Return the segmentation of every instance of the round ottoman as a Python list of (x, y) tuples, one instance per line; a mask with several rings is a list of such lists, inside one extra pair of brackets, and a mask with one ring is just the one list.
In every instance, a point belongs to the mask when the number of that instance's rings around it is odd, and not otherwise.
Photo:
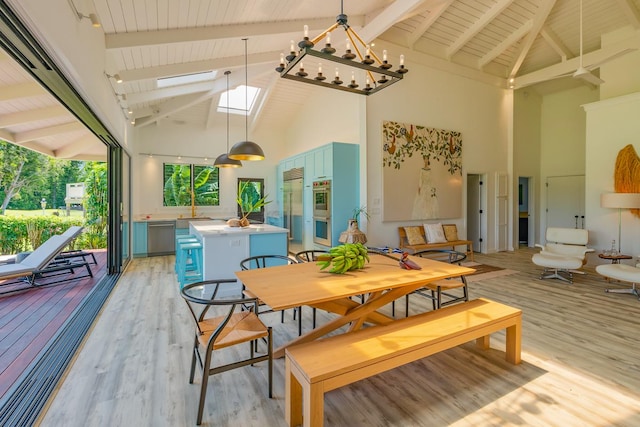
[(608, 278), (632, 283), (632, 288), (614, 289), (606, 289), (605, 292), (616, 293), (628, 293), (634, 295), (640, 299), (640, 296), (636, 288), (636, 283), (640, 283), (640, 268), (635, 267), (623, 264), (609, 264), (605, 265), (600, 265), (596, 266), (596, 272)]

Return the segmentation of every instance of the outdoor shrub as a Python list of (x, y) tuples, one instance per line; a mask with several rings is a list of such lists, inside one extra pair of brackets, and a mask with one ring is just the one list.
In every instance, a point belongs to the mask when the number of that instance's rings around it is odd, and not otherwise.
[[(52, 216), (0, 216), (0, 253), (5, 254), (14, 254), (25, 251), (30, 251), (37, 247), (52, 236), (57, 234), (61, 234), (70, 227), (76, 225), (82, 226), (84, 222), (82, 218), (74, 217), (62, 217), (50, 215)], [(78, 249), (82, 249), (96, 246), (80, 246), (80, 242), (74, 245)]]

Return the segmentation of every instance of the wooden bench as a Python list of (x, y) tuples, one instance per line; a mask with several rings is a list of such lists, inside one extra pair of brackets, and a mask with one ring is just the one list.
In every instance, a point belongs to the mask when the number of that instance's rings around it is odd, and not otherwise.
[[(404, 227), (398, 227), (399, 239), (399, 248), (411, 254), (422, 251), (431, 249), (448, 248), (455, 250), (455, 246), (466, 246), (466, 253), (470, 261), (474, 261), (473, 245), (471, 240), (455, 240), (439, 243), (430, 243), (414, 245), (409, 245), (407, 237)], [(423, 228), (421, 232), (426, 243), (426, 237)]]
[(489, 348), (490, 334), (506, 328), (506, 360), (515, 364), (521, 363), (521, 310), (485, 299), (471, 301), (395, 321), (386, 325), (374, 326), (308, 343), (292, 346), (286, 349), (285, 370), (285, 417), (289, 426), (302, 425), (306, 427), (322, 426), (324, 418), (324, 393), (473, 340), (483, 349)]

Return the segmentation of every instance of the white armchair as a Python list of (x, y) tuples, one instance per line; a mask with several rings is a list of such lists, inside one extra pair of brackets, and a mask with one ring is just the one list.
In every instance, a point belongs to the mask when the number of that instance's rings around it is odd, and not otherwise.
[(549, 227), (546, 231), (546, 245), (541, 245), (537, 244), (534, 246), (542, 248), (540, 252), (533, 255), (532, 259), (533, 263), (544, 268), (544, 272), (541, 275), (541, 279), (554, 278), (572, 283), (573, 273), (585, 274), (580, 269), (586, 262), (586, 254), (595, 250), (587, 247), (588, 239), (588, 231), (583, 229), (559, 228)]

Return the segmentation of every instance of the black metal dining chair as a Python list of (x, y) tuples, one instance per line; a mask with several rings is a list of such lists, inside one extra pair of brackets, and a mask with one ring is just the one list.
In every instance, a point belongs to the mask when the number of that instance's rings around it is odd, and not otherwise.
[[(195, 324), (195, 333), (189, 383), (193, 384), (196, 362), (201, 366), (202, 378), (196, 425), (201, 425), (209, 376), (266, 360), (268, 364), (268, 377), (269, 397), (272, 398), (273, 346), (271, 328), (266, 326), (259, 318), (257, 314), (258, 302), (256, 298), (225, 296), (232, 295), (235, 289), (237, 295), (237, 279), (222, 279), (198, 282), (185, 285), (180, 292), (186, 302)], [(222, 364), (212, 367), (213, 352), (243, 343), (249, 343), (249, 356), (232, 362)], [(259, 340), (265, 340), (267, 348), (265, 353), (255, 354)], [(208, 318), (210, 308), (215, 314)], [(226, 288), (231, 288), (228, 292)]]
[[(409, 307), (409, 298), (411, 294), (416, 294), (431, 299), (433, 309), (435, 310), (454, 303), (469, 301), (469, 295), (466, 277), (462, 275), (425, 284), (424, 287), (406, 295), (405, 306), (406, 314), (408, 317)], [(413, 256), (432, 259), (439, 261), (460, 265), (468, 256), (464, 253), (452, 250), (444, 250), (433, 249), (416, 252)], [(461, 293), (452, 293), (454, 289), (459, 289)]]
[[(243, 270), (249, 270), (259, 268), (266, 268), (275, 266), (296, 264), (298, 262), (293, 258), (282, 255), (274, 255), (260, 255), (247, 258), (240, 261), (240, 268)], [(301, 307), (296, 307), (294, 310), (293, 318), (298, 320), (298, 334), (302, 335), (302, 312)], [(258, 311), (258, 314), (262, 314), (269, 313), (274, 311), (262, 301), (258, 299), (258, 305), (263, 309)], [(249, 290), (247, 290), (243, 283), (243, 293), (248, 297), (255, 298), (256, 296)], [(284, 311), (281, 311), (281, 322), (284, 322)]]
[[(319, 255), (327, 254), (329, 252), (325, 250), (302, 250), (304, 251), (297, 252), (294, 256), (299, 263), (304, 262), (316, 262)], [(316, 328), (316, 318), (317, 310), (314, 306), (312, 309), (312, 328)]]

